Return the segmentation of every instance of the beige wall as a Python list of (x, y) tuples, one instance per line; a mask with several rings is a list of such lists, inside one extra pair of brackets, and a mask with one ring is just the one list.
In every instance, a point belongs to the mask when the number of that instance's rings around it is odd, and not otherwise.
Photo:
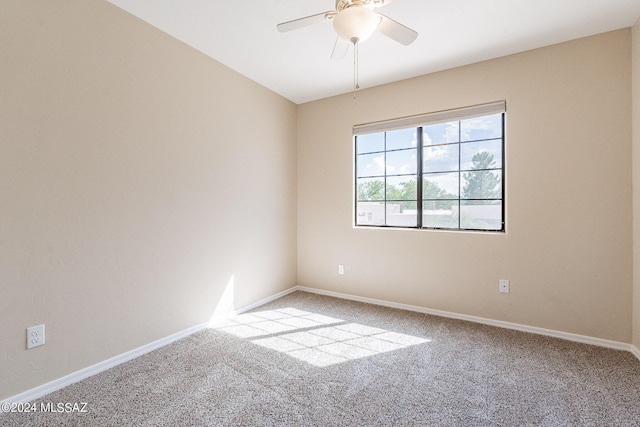
[[(0, 0), (0, 206), (0, 400), (210, 319), (228, 283), (234, 282), (235, 307), (244, 306), (293, 286), (296, 278), (296, 106), (102, 0)], [(25, 351), (25, 327), (46, 323), (46, 346)]]
[[(298, 112), (298, 281), (300, 285), (601, 338), (625, 342), (631, 341), (632, 307), (632, 246), (630, 86), (631, 31), (626, 29), (361, 91), (354, 103), (350, 94), (300, 105)], [(499, 100), (507, 100), (506, 168), (507, 234), (361, 229), (352, 228), (353, 181), (351, 127), (357, 124), (477, 104)], [(511, 294), (498, 294), (498, 279), (511, 279)], [(337, 264), (345, 265), (345, 276), (337, 275)], [(366, 85), (366, 70), (361, 70), (361, 82)]]
[(633, 311), (633, 344), (640, 349), (640, 18), (636, 23), (632, 30), (633, 37), (632, 48), (632, 103), (633, 117), (632, 121), (633, 141), (633, 214), (634, 224), (633, 228), (634, 232), (634, 278), (633, 282), (634, 286), (633, 295), (634, 306)]

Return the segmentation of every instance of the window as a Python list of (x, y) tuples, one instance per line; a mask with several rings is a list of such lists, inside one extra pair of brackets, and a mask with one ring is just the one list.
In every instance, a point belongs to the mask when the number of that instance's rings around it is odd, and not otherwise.
[(355, 126), (355, 225), (360, 226), (395, 227), (489, 231), (504, 231), (504, 122), (505, 102), (490, 104), (417, 116), (384, 122)]

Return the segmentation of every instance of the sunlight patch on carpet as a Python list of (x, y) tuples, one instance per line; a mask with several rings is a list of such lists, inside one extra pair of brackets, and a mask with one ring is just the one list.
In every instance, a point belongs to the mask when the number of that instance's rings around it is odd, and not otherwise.
[(350, 322), (293, 308), (285, 308), (239, 315), (211, 325), (214, 329), (234, 335), (266, 348), (280, 352), (318, 367), (323, 367), (397, 350), (412, 346), (426, 343), (431, 340)]

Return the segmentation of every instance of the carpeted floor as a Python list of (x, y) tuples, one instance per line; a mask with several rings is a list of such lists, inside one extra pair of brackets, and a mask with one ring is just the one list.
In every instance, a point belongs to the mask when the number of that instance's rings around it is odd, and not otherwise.
[(86, 403), (85, 412), (13, 414), (0, 414), (0, 425), (13, 426), (93, 425), (106, 426), (241, 426), (264, 425), (308, 426), (414, 425), (453, 426), (636, 426), (640, 425), (640, 362), (632, 354), (520, 332), (300, 292), (296, 292), (261, 307), (44, 397), (34, 404), (56, 409), (58, 404)]

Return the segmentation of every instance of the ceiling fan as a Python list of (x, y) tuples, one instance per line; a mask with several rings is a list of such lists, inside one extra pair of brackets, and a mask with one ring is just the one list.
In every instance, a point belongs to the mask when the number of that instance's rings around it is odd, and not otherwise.
[(340, 59), (346, 56), (350, 42), (355, 46), (364, 41), (377, 31), (404, 45), (410, 45), (418, 36), (417, 32), (384, 15), (374, 12), (374, 9), (390, 3), (394, 0), (336, 0), (335, 10), (325, 12), (278, 24), (277, 27), (280, 32), (286, 32), (327, 21), (333, 21), (333, 26), (338, 36), (331, 56), (335, 59)]

